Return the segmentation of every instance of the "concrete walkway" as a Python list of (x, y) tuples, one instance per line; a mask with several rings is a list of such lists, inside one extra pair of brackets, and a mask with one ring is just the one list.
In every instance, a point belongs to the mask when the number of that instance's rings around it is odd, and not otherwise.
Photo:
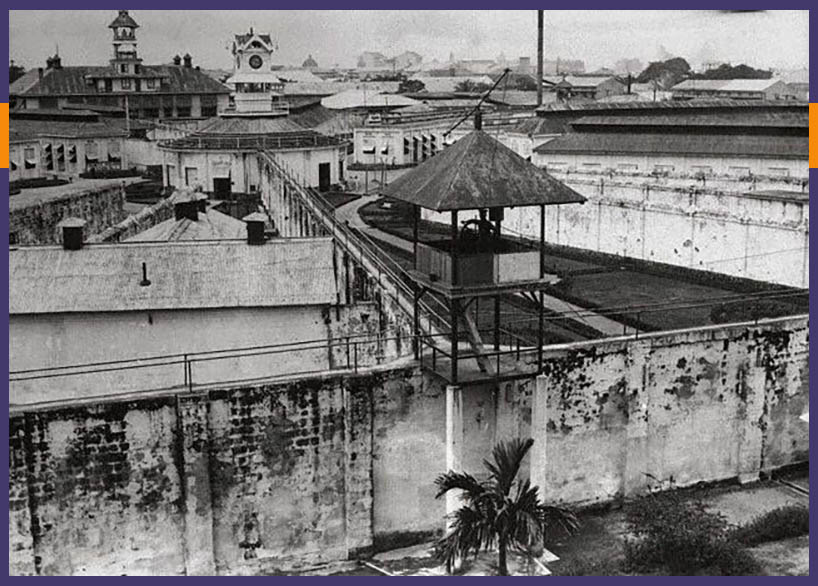
[(339, 207), (335, 209), (336, 218), (341, 221), (346, 221), (350, 227), (354, 228), (368, 235), (371, 239), (376, 239), (408, 252), (413, 252), (413, 248), (412, 244), (405, 240), (376, 228), (370, 226), (363, 221), (359, 213), (360, 208), (374, 201), (380, 200), (380, 195), (364, 195), (358, 199)]
[[(562, 314), (573, 313), (572, 319), (596, 330), (606, 336), (617, 336), (637, 333), (635, 329), (616, 321), (555, 297), (543, 295), (545, 309)], [(380, 199), (380, 195), (364, 195), (358, 199), (336, 208), (336, 218), (342, 221), (346, 221), (352, 227), (366, 234), (373, 239), (382, 241), (407, 252), (413, 253), (412, 243), (366, 224), (360, 216), (359, 211), (363, 206)]]

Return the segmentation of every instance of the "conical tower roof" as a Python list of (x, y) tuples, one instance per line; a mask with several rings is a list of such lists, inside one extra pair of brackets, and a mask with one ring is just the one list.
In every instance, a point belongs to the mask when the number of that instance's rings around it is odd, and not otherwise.
[(546, 172), (521, 157), (482, 130), (475, 130), (442, 151), (396, 179), (383, 190), (385, 195), (436, 211), (466, 210), (486, 208), (568, 204), (586, 202), (584, 197)]

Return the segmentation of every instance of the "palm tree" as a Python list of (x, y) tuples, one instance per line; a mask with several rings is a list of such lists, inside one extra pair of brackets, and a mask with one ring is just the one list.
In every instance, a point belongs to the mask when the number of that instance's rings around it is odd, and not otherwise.
[(533, 444), (533, 439), (497, 443), (492, 452), (493, 462), (484, 459), (484, 465), (489, 473), (487, 480), (481, 481), (466, 473), (450, 471), (438, 477), (435, 482), (438, 488), (437, 499), (451, 490), (460, 490), (464, 505), (451, 516), (451, 532), (437, 542), (437, 554), (450, 568), (457, 559), (465, 559), (470, 553), (476, 556), (480, 551), (498, 547), (498, 575), (508, 575), (507, 556), (509, 549), (528, 554), (541, 543), (547, 527), (558, 525), (571, 534), (578, 526), (578, 521), (571, 511), (558, 507), (547, 506), (539, 501), (537, 486), (531, 486), (530, 481), (517, 479), (521, 463)]

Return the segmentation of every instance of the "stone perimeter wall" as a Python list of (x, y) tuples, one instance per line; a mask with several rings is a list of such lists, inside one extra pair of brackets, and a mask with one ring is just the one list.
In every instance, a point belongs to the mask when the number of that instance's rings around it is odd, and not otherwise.
[[(10, 412), (10, 574), (241, 574), (280, 573), (362, 555), (441, 532), (446, 502), (434, 499), (433, 479), (446, 469), (447, 443), (455, 439), (463, 469), (476, 472), (496, 440), (529, 436), (536, 439), (530, 461), (523, 467), (551, 500), (582, 505), (641, 494), (651, 485), (646, 472), (679, 486), (735, 478), (751, 481), (764, 471), (808, 460), (808, 428), (798, 418), (808, 407), (808, 316), (648, 335), (637, 340), (611, 339), (549, 348), (544, 377), (495, 386), (449, 389), (410, 366), (354, 376), (337, 376), (189, 394), (142, 395), (104, 403), (82, 403)], [(460, 421), (448, 426), (446, 412), (451, 393), (458, 393)]]
[(12, 209), (9, 216), (9, 232), (16, 235), (18, 245), (37, 245), (58, 244), (62, 242), (62, 232), (57, 226), (63, 219), (74, 216), (86, 220), (85, 233), (86, 237), (102, 231), (124, 220), (128, 216), (124, 210), (125, 194), (123, 183), (101, 188), (93, 188), (63, 197)]

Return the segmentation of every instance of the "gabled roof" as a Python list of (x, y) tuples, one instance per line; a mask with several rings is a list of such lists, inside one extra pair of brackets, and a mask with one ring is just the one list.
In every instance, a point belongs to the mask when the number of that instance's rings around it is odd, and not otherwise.
[(563, 86), (566, 84), (571, 87), (576, 87), (595, 88), (604, 83), (610, 80), (614, 80), (623, 85), (626, 85), (612, 75), (600, 76), (569, 76), (564, 77), (560, 76), (550, 76), (543, 79), (545, 84), (553, 86)]
[(127, 239), (126, 242), (164, 242), (202, 240), (221, 240), (242, 239), (246, 233), (246, 226), (243, 222), (213, 209), (209, 209), (205, 212), (199, 212), (197, 221), (185, 218), (178, 220), (171, 218), (156, 225)]
[(129, 14), (127, 10), (119, 10), (118, 16), (111, 23), (107, 28), (117, 28), (121, 27), (134, 28), (138, 28), (139, 26), (135, 21)]
[[(200, 309), (323, 305), (336, 302), (336, 287), (333, 265), (332, 241), (328, 238), (276, 239), (259, 246), (248, 245), (244, 240), (223, 240), (214, 242), (130, 243), (87, 245), (80, 250), (68, 251), (59, 246), (20, 247), (9, 251), (9, 314), (26, 314)], [(143, 262), (150, 286), (141, 286)]]
[(384, 191), (385, 195), (429, 209), (440, 211), (475, 209), (498, 207), (549, 205), (585, 202), (584, 197), (515, 153), (481, 130), (475, 130), (442, 151), (396, 179)]
[[(60, 69), (48, 69), (43, 72), (43, 77), (40, 79), (37, 71), (29, 72), (10, 86), (9, 95), (28, 97), (45, 96), (90, 95), (117, 95), (108, 93), (100, 94), (87, 78), (102, 77), (113, 74), (113, 69), (109, 66), (67, 66)], [(230, 94), (230, 89), (201, 71), (183, 66), (165, 65), (146, 66), (146, 71), (164, 79), (161, 88), (156, 91), (135, 93), (129, 91), (129, 95), (178, 94)]]
[(235, 40), (238, 47), (243, 49), (255, 39), (266, 45), (268, 49), (273, 49), (273, 42), (269, 34), (258, 34), (251, 32), (250, 33), (235, 35)]

